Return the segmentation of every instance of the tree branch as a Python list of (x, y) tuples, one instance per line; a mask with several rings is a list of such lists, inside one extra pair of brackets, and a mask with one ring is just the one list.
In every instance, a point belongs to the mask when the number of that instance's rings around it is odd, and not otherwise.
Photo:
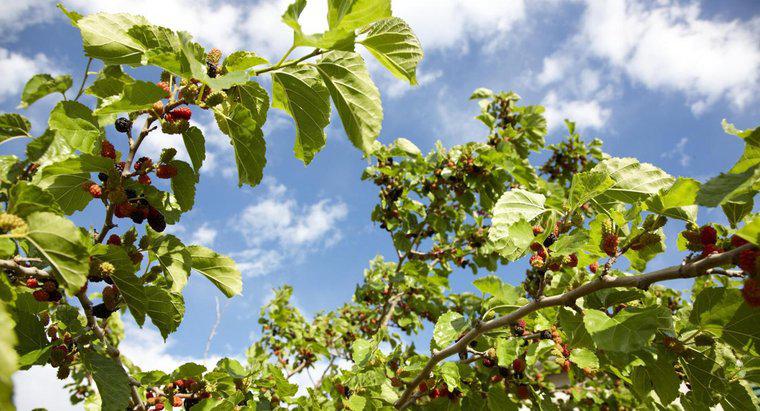
[[(121, 362), (119, 350), (112, 345), (108, 340), (103, 329), (98, 324), (93, 314), (93, 304), (86, 294), (86, 289), (81, 289), (76, 296), (83, 308), (87, 321), (88, 326), (103, 343), (105, 345), (107, 354), (112, 357), (118, 366), (124, 369), (123, 363)], [(133, 405), (137, 410), (144, 411), (145, 407), (136, 388), (141, 385), (125, 371), (130, 381), (130, 387)]]
[(556, 296), (545, 297), (539, 300), (535, 300), (505, 315), (486, 322), (480, 322), (457, 341), (441, 351), (435, 352), (418, 375), (408, 386), (395, 405), (397, 409), (402, 409), (411, 404), (414, 391), (419, 384), (428, 377), (433, 368), (444, 359), (465, 349), (472, 340), (489, 331), (506, 326), (534, 312), (547, 307), (572, 305), (576, 300), (599, 290), (609, 288), (637, 288), (647, 290), (652, 283), (681, 278), (693, 278), (709, 274), (721, 274), (726, 271), (721, 269), (711, 270), (721, 265), (729, 263), (742, 251), (755, 247), (751, 244), (746, 244), (732, 250), (718, 254), (712, 254), (700, 260), (681, 265), (672, 266), (644, 274), (619, 277), (612, 277), (604, 275), (579, 287)]

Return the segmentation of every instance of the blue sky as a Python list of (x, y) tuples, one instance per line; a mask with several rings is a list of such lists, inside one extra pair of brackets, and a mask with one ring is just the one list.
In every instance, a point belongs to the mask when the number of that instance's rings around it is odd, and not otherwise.
[[(743, 148), (739, 139), (722, 134), (720, 122), (724, 117), (741, 128), (756, 126), (760, 117), (760, 5), (755, 1), (651, 2), (538, 0), (534, 1), (412, 0), (393, 2), (394, 13), (407, 20), (419, 36), (426, 54), (418, 73), (421, 85), (413, 88), (389, 76), (374, 62), (369, 66), (382, 95), (385, 115), (380, 141), (387, 142), (406, 136), (426, 152), (438, 139), (449, 145), (485, 138), (485, 129), (472, 119), (479, 109), (466, 98), (477, 87), (516, 91), (526, 104), (546, 105), (552, 143), (563, 135), (563, 118), (575, 119), (585, 138), (602, 137), (607, 152), (615, 156), (632, 156), (658, 165), (670, 173), (705, 179), (731, 166)], [(263, 185), (238, 189), (231, 148), (206, 113), (193, 116), (205, 133), (210, 154), (202, 171), (195, 207), (172, 231), (187, 243), (199, 242), (235, 257), (244, 273), (244, 294), (228, 301), (204, 280), (193, 275), (186, 291), (187, 317), (166, 348), (150, 325), (141, 331), (127, 322), (131, 336), (122, 347), (139, 365), (168, 368), (182, 361), (203, 359), (206, 340), (215, 320), (217, 297), (223, 314), (208, 357), (239, 356), (256, 336), (258, 311), (276, 285), (293, 284), (296, 304), (308, 315), (335, 307), (350, 298), (367, 262), (377, 254), (394, 256), (388, 236), (368, 219), (377, 197), (374, 185), (359, 181), (366, 162), (347, 140), (336, 116), (328, 131), (328, 145), (307, 168), (292, 156), (294, 130), (290, 118), (271, 110), (266, 132), (268, 162)], [(291, 35), (278, 19), (288, 1), (117, 1), (71, 0), (63, 4), (80, 13), (125, 11), (144, 15), (155, 23), (191, 32), (205, 47), (252, 50), (276, 60), (290, 45)], [(14, 111), (26, 78), (38, 72), (71, 73), (78, 82), (85, 64), (78, 32), (56, 12), (54, 1), (25, 0), (0, 4), (0, 110)], [(65, 409), (66, 395), (41, 400), (34, 391), (20, 388), (18, 402), (20, 410), (43, 405), (52, 410)], [(40, 134), (57, 97), (47, 97), (24, 111)], [(324, 28), (325, 2), (312, 0), (301, 20), (307, 31)], [(174, 137), (155, 135), (146, 144), (144, 154), (157, 155), (162, 147), (182, 144)], [(103, 211), (92, 206), (74, 218), (81, 224), (99, 225)], [(17, 381), (54, 381), (54, 372), (45, 369), (21, 374)], [(516, 282), (523, 271), (516, 266), (499, 269), (498, 276)], [(454, 283), (458, 290), (468, 289), (473, 276), (462, 272)], [(140, 69), (134, 75), (154, 81), (158, 72)], [(672, 251), (654, 262), (668, 265), (678, 260)], [(0, 152), (21, 152), (22, 144), (4, 144)], [(116, 133), (109, 129), (111, 140), (123, 146)], [(426, 335), (413, 340), (426, 347)]]

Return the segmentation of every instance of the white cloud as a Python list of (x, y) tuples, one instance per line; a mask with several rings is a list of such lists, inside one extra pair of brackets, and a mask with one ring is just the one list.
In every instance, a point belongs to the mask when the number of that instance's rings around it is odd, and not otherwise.
[(542, 102), (546, 108), (545, 115), (548, 125), (549, 130), (552, 130), (563, 127), (565, 118), (574, 121), (579, 129), (586, 128), (591, 128), (598, 129), (604, 126), (608, 120), (611, 114), (611, 110), (603, 108), (599, 102), (594, 100), (585, 101), (579, 100), (562, 100), (555, 92), (549, 92)]
[(235, 260), (238, 270), (246, 277), (256, 277), (266, 275), (276, 271), (282, 267), (282, 262), (284, 258), (283, 254), (277, 250), (257, 248), (251, 248), (246, 250), (232, 253), (229, 255)]
[(481, 42), (486, 50), (492, 50), (504, 44), (507, 35), (517, 22), (525, 18), (525, 2), (521, 0), (453, 0), (447, 1), (433, 0), (393, 1), (394, 14), (408, 22), (419, 38), (424, 50), (433, 51), (455, 48), (467, 52), (471, 41)]
[(256, 246), (266, 242), (276, 242), (284, 246), (309, 246), (319, 242), (325, 244), (333, 243), (340, 238), (340, 231), (335, 225), (346, 217), (348, 212), (347, 205), (340, 201), (324, 199), (309, 205), (302, 205), (292, 198), (288, 197), (284, 186), (277, 183), (272, 179), (266, 179), (267, 194), (262, 200), (245, 208), (241, 214), (234, 219), (232, 225), (243, 234), (248, 244)]
[(688, 144), (688, 138), (682, 137), (673, 149), (669, 151), (662, 153), (660, 157), (667, 159), (673, 159), (677, 161), (682, 167), (686, 167), (690, 164), (691, 156), (686, 152), (686, 148)]
[(190, 243), (202, 245), (208, 247), (212, 246), (218, 234), (218, 231), (210, 226), (208, 223), (204, 223), (204, 224), (197, 228), (195, 230), (192, 235)]
[(43, 408), (53, 411), (83, 410), (83, 405), (75, 406), (70, 404), (68, 389), (63, 386), (69, 381), (61, 381), (56, 376), (56, 369), (49, 366), (36, 366), (24, 371), (19, 371), (13, 375), (14, 389), (14, 403), (18, 410), (29, 410)]
[(119, 350), (131, 361), (143, 371), (156, 370), (170, 372), (186, 362), (193, 362), (204, 365), (211, 370), (221, 357), (213, 355), (206, 359), (189, 356), (179, 356), (172, 354), (172, 347), (177, 344), (173, 335), (165, 342), (157, 330), (150, 325), (140, 328), (131, 321), (124, 321), (125, 337), (119, 346)]
[(760, 17), (749, 22), (709, 20), (700, 17), (701, 10), (698, 3), (684, 4), (670, 1), (662, 2), (658, 6), (647, 8), (639, 4), (616, 1), (589, 1), (583, 24), (583, 37), (594, 54), (607, 60), (613, 65), (622, 70), (634, 80), (652, 89), (662, 88), (683, 92), (689, 98), (696, 112), (723, 98), (741, 109), (755, 98), (760, 80)]
[(39, 53), (33, 56), (28, 56), (2, 48), (0, 48), (0, 80), (0, 101), (10, 97), (19, 95), (27, 81), (33, 75), (39, 73), (54, 73), (58, 71), (44, 54)]
[(16, 35), (29, 26), (48, 21), (60, 12), (55, 8), (53, 1), (47, 0), (26, 0), (22, 1), (5, 1), (0, 4), (0, 38), (6, 41), (13, 40), (17, 40)]

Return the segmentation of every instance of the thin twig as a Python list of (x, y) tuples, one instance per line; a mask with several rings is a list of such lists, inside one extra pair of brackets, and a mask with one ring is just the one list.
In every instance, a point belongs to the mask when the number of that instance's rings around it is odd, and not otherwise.
[[(204, 358), (208, 358), (208, 356), (213, 338), (215, 337), (217, 329), (221, 321), (221, 312), (218, 295), (216, 298), (215, 296), (216, 310), (216, 318), (214, 323), (209, 334), (204, 352)], [(226, 303), (225, 306), (226, 308)]]
[(89, 58), (86, 66), (81, 84), (79, 89), (74, 100), (75, 101), (76, 101), (80, 98), (83, 93), (84, 89), (89, 73), (89, 71), (93, 58)]

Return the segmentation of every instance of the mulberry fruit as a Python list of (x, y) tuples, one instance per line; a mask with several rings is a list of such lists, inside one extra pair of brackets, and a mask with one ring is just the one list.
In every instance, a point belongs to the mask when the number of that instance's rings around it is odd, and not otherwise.
[(513, 369), (515, 373), (520, 373), (524, 372), (526, 368), (526, 364), (525, 360), (521, 358), (518, 358), (513, 361), (512, 366)]
[(735, 235), (731, 237), (731, 245), (736, 248), (737, 248), (743, 245), (748, 244), (748, 241), (743, 238), (736, 235)]
[(163, 232), (166, 228), (166, 222), (164, 216), (155, 208), (151, 207), (149, 210), (148, 217), (147, 216), (148, 223), (152, 229), (158, 232)]
[(115, 160), (116, 156), (116, 152), (114, 147), (109, 141), (105, 140), (101, 143), (101, 151), (100, 153), (102, 157), (110, 158)]
[(738, 262), (738, 266), (747, 273), (751, 275), (756, 274), (757, 262), (759, 256), (760, 258), (760, 251), (752, 249), (742, 251), (739, 255)]
[(151, 184), (151, 179), (149, 175), (145, 174), (141, 174), (138, 178), (138, 182), (141, 184), (146, 185), (146, 186)]
[(111, 234), (113, 235), (110, 235), (107, 241), (107, 244), (110, 245), (117, 245), (115, 246), (121, 245), (121, 238), (120, 236), (116, 234)]
[(114, 209), (114, 215), (118, 218), (124, 218), (131, 215), (134, 210), (134, 208), (131, 203), (125, 201), (125, 202), (117, 204)]
[(173, 119), (188, 120), (190, 119), (192, 115), (192, 110), (188, 107), (179, 107), (172, 110), (169, 114)]
[(707, 225), (700, 228), (700, 240), (702, 245), (706, 246), (710, 244), (715, 244), (717, 241), (717, 231), (711, 226)]
[(47, 292), (50, 293), (57, 290), (58, 286), (54, 281), (44, 281), (42, 285), (42, 289)]
[(70, 371), (70, 367), (69, 367), (65, 365), (61, 365), (58, 369), (57, 374), (57, 378), (60, 380), (64, 380), (69, 377)]
[(531, 256), (529, 261), (531, 266), (535, 268), (542, 268), (544, 264), (544, 260), (541, 256), (536, 254), (536, 255)]
[(35, 278), (28, 278), (25, 283), (27, 287), (32, 288), (38, 288), (39, 286), (38, 280)]
[(207, 61), (217, 66), (220, 61), (222, 54), (221, 50), (217, 48), (212, 48), (207, 54)]
[(165, 179), (171, 178), (177, 175), (177, 169), (174, 165), (163, 164), (159, 165), (156, 171), (156, 175), (158, 178)]
[(155, 84), (164, 90), (165, 92), (165, 98), (170, 98), (171, 94), (171, 89), (168, 83), (163, 81), (160, 82)]
[(88, 186), (87, 190), (92, 197), (95, 198), (101, 198), (102, 194), (102, 188), (99, 184), (92, 183)]
[(573, 268), (577, 266), (578, 264), (578, 258), (576, 254), (571, 254), (565, 258), (565, 264), (569, 267)]
[(618, 245), (619, 239), (617, 235), (613, 233), (607, 233), (603, 235), (602, 242), (600, 246), (602, 250), (609, 256), (612, 257), (616, 255), (618, 250)]
[(104, 276), (110, 276), (115, 273), (115, 267), (112, 263), (105, 261), (107, 262), (102, 262), (98, 267), (100, 274)]
[(749, 306), (754, 307), (760, 307), (760, 281), (752, 278), (747, 278), (744, 283), (742, 290), (742, 295), (745, 301)]
[(146, 170), (152, 166), (153, 165), (153, 161), (148, 157), (140, 157), (134, 164), (134, 170), (137, 171), (141, 171)]
[(114, 286), (108, 286), (103, 289), (102, 293), (103, 301), (105, 305), (110, 311), (114, 311), (117, 309), (119, 300), (119, 293), (118, 289)]
[(127, 118), (123, 117), (119, 117), (115, 122), (115, 128), (118, 132), (125, 133), (129, 132), (131, 129), (133, 124), (132, 121)]
[(544, 239), (543, 243), (544, 247), (549, 247), (556, 242), (558, 236), (553, 233), (551, 233)]
[(112, 313), (112, 311), (108, 309), (104, 303), (100, 303), (92, 307), (92, 312), (95, 317), (103, 319), (108, 318)]
[(530, 390), (527, 385), (518, 385), (516, 390), (516, 394), (519, 400), (526, 400), (530, 398)]
[(222, 91), (217, 91), (219, 92), (214, 92), (212, 93), (206, 98), (205, 103), (207, 107), (213, 107), (218, 105), (224, 102), (227, 97), (226, 93)]
[(49, 295), (46, 291), (40, 289), (33, 292), (33, 297), (36, 301), (40, 302), (44, 302), (48, 301)]
[(598, 261), (595, 261), (588, 266), (589, 270), (593, 273), (596, 273), (599, 267), (599, 265)]
[(12, 232), (16, 233), (20, 233), (26, 231), (27, 226), (24, 220), (20, 217), (13, 214), (7, 213), (0, 213), (0, 231), (7, 233)]
[(532, 230), (534, 236), (538, 235), (544, 232), (544, 231), (543, 227), (536, 225), (538, 226), (533, 226)]

